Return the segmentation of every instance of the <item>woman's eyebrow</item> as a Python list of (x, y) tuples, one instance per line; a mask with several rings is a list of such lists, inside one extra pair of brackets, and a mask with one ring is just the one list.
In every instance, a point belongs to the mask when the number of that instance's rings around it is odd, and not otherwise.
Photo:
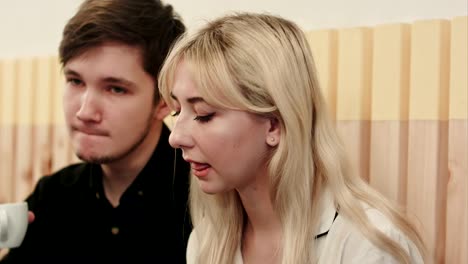
[[(205, 100), (201, 97), (197, 96), (193, 97), (190, 97), (186, 99), (187, 102), (191, 104), (195, 104), (204, 102), (205, 104)], [(176, 101), (179, 102), (178, 98), (171, 92), (170, 96)]]

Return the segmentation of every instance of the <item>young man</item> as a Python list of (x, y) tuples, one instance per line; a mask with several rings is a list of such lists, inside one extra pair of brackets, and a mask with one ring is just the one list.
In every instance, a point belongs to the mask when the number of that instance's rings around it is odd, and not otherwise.
[(185, 27), (173, 12), (172, 7), (155, 0), (86, 0), (65, 27), (60, 45), (60, 56), (66, 81), (63, 101), (65, 117), (76, 154), (84, 163), (70, 166), (40, 180), (34, 191), (27, 199), (30, 209), (36, 218), (30, 225), (22, 246), (12, 250), (1, 263), (185, 263), (186, 243), (191, 230), (187, 208), (189, 167), (168, 143), (169, 130), (162, 121), (170, 111), (159, 97), (157, 86), (157, 76), (164, 59), (173, 43), (184, 31)]

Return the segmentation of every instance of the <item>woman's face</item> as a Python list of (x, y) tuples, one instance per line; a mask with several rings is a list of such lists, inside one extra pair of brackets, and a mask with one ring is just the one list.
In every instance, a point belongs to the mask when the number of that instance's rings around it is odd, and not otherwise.
[(276, 145), (279, 139), (279, 133), (270, 120), (248, 112), (215, 108), (207, 103), (200, 95), (187, 64), (182, 61), (178, 66), (176, 71), (172, 93), (177, 116), (169, 140), (172, 147), (182, 149), (184, 159), (191, 164), (192, 173), (197, 177), (199, 185), (204, 192), (211, 194), (219, 193), (235, 189), (239, 190), (247, 187), (257, 180), (261, 175), (266, 175), (268, 154), (272, 146)]

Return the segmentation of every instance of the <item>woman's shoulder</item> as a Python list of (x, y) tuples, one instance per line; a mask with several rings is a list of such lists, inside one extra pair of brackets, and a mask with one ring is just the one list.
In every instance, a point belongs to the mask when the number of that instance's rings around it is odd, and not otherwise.
[(196, 263), (196, 259), (199, 251), (199, 241), (197, 237), (197, 233), (195, 228), (194, 228), (191, 233), (189, 237), (186, 253), (186, 256), (187, 264), (194, 264)]
[[(345, 215), (338, 215), (336, 222), (330, 231), (324, 250), (321, 255), (335, 254), (337, 247), (341, 249), (339, 258), (342, 260), (351, 260), (347, 263), (379, 263), (399, 263), (392, 255), (387, 252), (382, 250), (370, 241), (361, 231), (358, 226), (354, 224)], [(401, 230), (397, 228), (389, 218), (380, 211), (367, 205), (363, 204), (362, 206), (369, 221), (372, 225), (391, 239), (399, 244), (410, 256), (413, 260), (413, 263), (424, 263), (417, 248), (414, 244)], [(327, 254), (326, 250), (331, 250)], [(333, 252), (334, 247), (335, 251)]]
[(362, 206), (370, 223), (374, 225), (378, 230), (388, 235), (401, 233), (398, 228), (394, 225), (390, 219), (380, 211), (379, 210), (368, 205), (363, 203)]

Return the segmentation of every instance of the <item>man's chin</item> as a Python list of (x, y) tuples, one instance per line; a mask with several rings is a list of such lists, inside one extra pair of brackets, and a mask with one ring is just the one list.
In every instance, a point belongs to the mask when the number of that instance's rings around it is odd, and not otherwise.
[(115, 161), (115, 157), (107, 156), (99, 156), (87, 155), (80, 153), (76, 153), (77, 157), (81, 160), (85, 162), (97, 164), (104, 164), (109, 163)]

